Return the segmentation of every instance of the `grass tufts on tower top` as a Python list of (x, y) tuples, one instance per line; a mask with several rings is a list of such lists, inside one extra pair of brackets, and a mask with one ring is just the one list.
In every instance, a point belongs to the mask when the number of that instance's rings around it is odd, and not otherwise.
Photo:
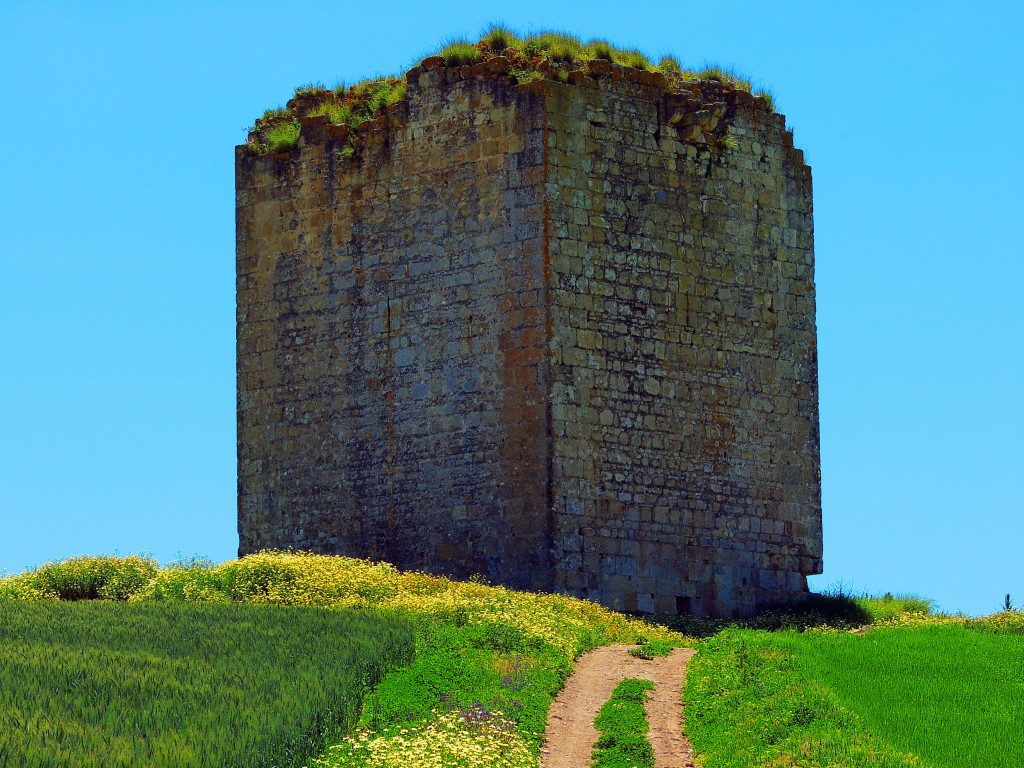
[[(753, 89), (750, 79), (731, 68), (709, 65), (698, 68), (686, 68), (673, 56), (663, 56), (657, 64), (640, 49), (618, 47), (603, 39), (584, 41), (568, 33), (550, 30), (524, 35), (498, 24), (492, 24), (484, 29), (479, 40), (473, 43), (465, 39), (451, 39), (432, 55), (439, 57), (445, 67), (473, 66), (501, 57), (508, 61), (508, 76), (513, 83), (525, 83), (540, 79), (567, 81), (570, 72), (584, 70), (589, 61), (604, 60), (620, 66), (664, 75), (667, 91), (679, 91), (685, 83), (712, 81), (762, 97), (768, 109), (775, 110), (773, 94), (769, 91)], [(388, 109), (405, 98), (405, 82), (403, 78), (388, 76), (363, 81), (351, 86), (329, 90), (319, 85), (300, 86), (286, 106), (268, 110), (248, 131), (247, 148), (251, 154), (266, 154), (293, 148), (299, 139), (301, 119), (323, 116), (332, 124), (354, 127), (387, 114)]]

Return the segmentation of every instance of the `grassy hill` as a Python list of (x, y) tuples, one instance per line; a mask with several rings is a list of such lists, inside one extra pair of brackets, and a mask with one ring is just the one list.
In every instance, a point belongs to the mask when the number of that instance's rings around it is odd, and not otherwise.
[(574, 598), (518, 592), (475, 582), (463, 583), (353, 559), (286, 553), (263, 553), (215, 566), (198, 562), (163, 568), (144, 558), (82, 557), (0, 580), (0, 730), (18, 737), (0, 741), (0, 767), (43, 765), (263, 765), (536, 768), (547, 709), (580, 654), (601, 644), (644, 642), (655, 648), (696, 644), (686, 692), (687, 731), (706, 768), (806, 766), (919, 766), (1024, 765), (1018, 730), (1024, 718), (1024, 614), (1010, 611), (980, 620), (930, 615), (927, 600), (815, 597), (799, 608), (768, 613), (743, 623), (662, 617), (640, 621)]
[(853, 631), (828, 626), (805, 632), (729, 628), (702, 642), (691, 665), (686, 692), (688, 733), (706, 768), (750, 768), (854, 766), (961, 768), (1024, 765), (1024, 742), (1019, 735), (1024, 718), (1024, 613), (1009, 611), (982, 619), (933, 615), (921, 610), (922, 601), (857, 599), (872, 623)]
[[(563, 596), (517, 592), (480, 583), (464, 583), (353, 559), (286, 553), (264, 553), (210, 567), (201, 563), (163, 568), (144, 558), (77, 558), (0, 580), (0, 602), (36, 602), (39, 609), (39, 632), (47, 632), (44, 605), (55, 600), (105, 599), (121, 602), (108, 607), (126, 612), (150, 605), (190, 603), (196, 608), (249, 604), (307, 607), (366, 613), (413, 629), (415, 654), (410, 662), (384, 675), (378, 683), (360, 690), (362, 705), (351, 736), (341, 740), (310, 765), (438, 766), (456, 768), (537, 766), (547, 707), (562, 685), (578, 655), (599, 645), (648, 639), (680, 645), (691, 642), (681, 634), (622, 616), (595, 604)], [(183, 753), (178, 760), (139, 762), (148, 766), (208, 765), (197, 756)], [(20, 710), (26, 705), (11, 701), (6, 684), (0, 688), (0, 712)], [(257, 683), (247, 689), (254, 698), (265, 694)], [(138, 636), (140, 653), (150, 647), (149, 638)], [(38, 741), (18, 749), (39, 749)], [(103, 671), (94, 668), (87, 673), (99, 677)], [(150, 704), (159, 709), (165, 703), (155, 699)], [(254, 654), (253, 663), (269, 663)], [(10, 765), (20, 765), (17, 752)]]

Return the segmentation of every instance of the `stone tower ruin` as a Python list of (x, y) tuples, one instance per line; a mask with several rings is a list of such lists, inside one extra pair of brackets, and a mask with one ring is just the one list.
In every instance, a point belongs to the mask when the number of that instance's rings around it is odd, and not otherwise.
[(807, 593), (806, 575), (820, 573), (822, 546), (811, 175), (784, 122), (764, 100), (711, 79), (672, 91), (662, 75), (596, 60), (565, 78), (515, 84), (502, 61), (450, 68), (434, 57), (408, 72), (406, 97), (355, 130), (307, 117), (295, 148), (265, 155), (236, 150), (239, 554), (284, 547), (386, 560), (402, 567), (461, 577), (479, 574), (511, 587), (566, 592), (624, 610), (739, 616)]

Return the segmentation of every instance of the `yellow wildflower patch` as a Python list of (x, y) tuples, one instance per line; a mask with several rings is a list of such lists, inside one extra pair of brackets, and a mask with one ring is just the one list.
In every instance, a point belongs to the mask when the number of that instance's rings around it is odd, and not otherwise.
[(572, 657), (591, 646), (615, 642), (635, 642), (640, 635), (680, 645), (685, 638), (675, 632), (631, 619), (594, 603), (561, 595), (528, 593), (472, 582), (461, 582), (417, 572), (402, 572), (389, 564), (344, 557), (267, 551), (209, 568), (162, 568), (152, 581), (131, 599), (141, 601), (175, 599), (206, 601), (226, 600), (283, 604), (369, 608), (398, 611), (427, 618), (432, 616), (457, 617), (469, 625), (490, 622), (513, 626), (526, 636), (553, 645)]
[(429, 721), (390, 735), (376, 736), (364, 730), (346, 738), (343, 742), (330, 748), (325, 756), (312, 762), (308, 768), (334, 768), (340, 766), (372, 766), (376, 768), (508, 768), (537, 768), (538, 758), (516, 732), (514, 724), (504, 719), (500, 712), (488, 712), (479, 708), (461, 711), (439, 712)]

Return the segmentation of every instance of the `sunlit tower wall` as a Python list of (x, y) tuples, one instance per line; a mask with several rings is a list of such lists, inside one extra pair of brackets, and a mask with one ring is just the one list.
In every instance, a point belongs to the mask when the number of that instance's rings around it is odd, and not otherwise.
[(238, 507), (239, 553), (284, 547), (370, 558), (463, 579), (477, 573), (511, 587), (568, 592), (623, 610), (740, 615), (806, 594), (806, 575), (821, 572), (822, 547), (811, 174), (783, 119), (762, 99), (711, 79), (672, 92), (659, 74), (594, 60), (567, 79), (515, 84), (500, 61), (446, 68), (436, 57), (408, 72), (406, 97), (357, 129), (331, 125), (324, 117), (303, 119), (297, 147), (271, 154), (236, 153), (237, 241)]

